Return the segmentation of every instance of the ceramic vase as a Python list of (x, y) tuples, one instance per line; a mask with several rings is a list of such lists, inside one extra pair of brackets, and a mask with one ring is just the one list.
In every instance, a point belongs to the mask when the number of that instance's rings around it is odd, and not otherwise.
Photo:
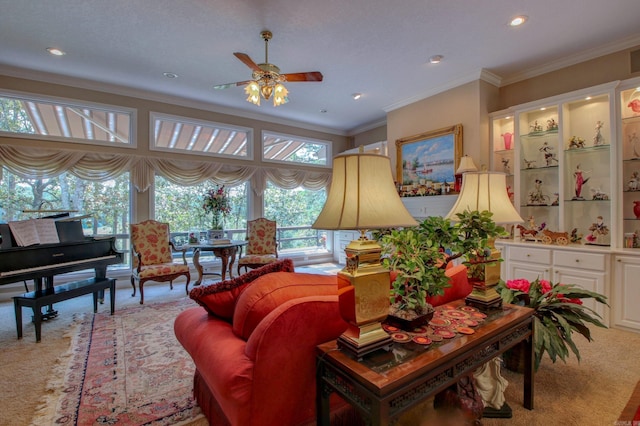
[(637, 219), (640, 219), (640, 200), (636, 201), (634, 201), (633, 211)]
[(508, 132), (501, 135), (503, 136), (505, 150), (510, 150), (511, 148), (513, 134)]

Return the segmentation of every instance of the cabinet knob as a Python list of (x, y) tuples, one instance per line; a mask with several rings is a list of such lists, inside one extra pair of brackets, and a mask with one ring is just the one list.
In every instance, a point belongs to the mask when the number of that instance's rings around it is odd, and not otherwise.
[(530, 257), (530, 254), (526, 254), (526, 257)]
[(579, 259), (575, 259), (575, 262), (578, 263), (581, 261)]
[(617, 259), (617, 262), (621, 262), (621, 259)]

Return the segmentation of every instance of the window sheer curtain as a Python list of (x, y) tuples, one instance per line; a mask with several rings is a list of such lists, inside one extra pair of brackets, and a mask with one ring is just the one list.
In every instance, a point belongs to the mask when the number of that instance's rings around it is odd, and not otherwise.
[[(93, 181), (104, 181), (115, 178), (125, 172), (130, 171), (133, 185), (138, 192), (146, 192), (151, 185), (156, 173), (161, 175), (173, 183), (186, 186), (194, 185), (209, 180), (219, 184), (234, 186), (250, 180), (255, 195), (262, 196), (265, 189), (267, 179), (277, 186), (287, 190), (301, 186), (306, 189), (315, 190), (327, 187), (331, 178), (331, 171), (311, 171), (248, 165), (231, 165), (219, 162), (179, 161), (133, 155), (38, 149), (0, 145), (0, 164), (16, 175), (26, 179), (53, 178), (64, 172), (68, 172), (82, 179)], [(2, 178), (2, 167), (0, 167), (0, 178)]]

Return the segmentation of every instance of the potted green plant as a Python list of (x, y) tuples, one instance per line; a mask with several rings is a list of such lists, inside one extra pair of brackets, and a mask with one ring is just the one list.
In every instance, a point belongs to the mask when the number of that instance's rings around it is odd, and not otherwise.
[[(545, 351), (554, 363), (558, 358), (565, 362), (571, 350), (580, 361), (579, 351), (572, 338), (574, 332), (578, 332), (588, 340), (592, 341), (588, 323), (605, 328), (600, 316), (593, 310), (583, 305), (583, 299), (592, 298), (599, 303), (607, 304), (607, 298), (599, 293), (589, 291), (573, 284), (553, 284), (546, 280), (537, 279), (531, 283), (525, 278), (499, 282), (497, 289), (504, 302), (518, 304), (534, 309), (534, 341), (535, 369), (537, 370)], [(517, 350), (506, 357), (507, 367), (517, 371), (519, 362), (516, 358)]]
[(391, 230), (380, 238), (380, 242), (382, 249), (383, 265), (395, 273), (395, 278), (392, 282), (390, 315), (393, 320), (400, 325), (410, 328), (420, 325), (428, 321), (433, 312), (433, 308), (426, 301), (427, 295), (439, 295), (444, 293), (444, 289), (450, 285), (445, 274), (445, 261), (446, 255), (441, 251), (438, 242), (429, 238), (427, 234), (415, 227)]
[(450, 260), (456, 257), (462, 257), (468, 269), (468, 275), (471, 282), (481, 282), (485, 280), (484, 274), (487, 265), (497, 262), (501, 260), (492, 256), (494, 249), (494, 243), (495, 239), (506, 234), (505, 228), (496, 224), (492, 218), (492, 213), (488, 211), (467, 210), (456, 215), (458, 219), (453, 228), (457, 236), (449, 243), (451, 252), (453, 253)]
[(377, 237), (382, 248), (383, 265), (395, 273), (395, 278), (392, 282), (390, 316), (395, 317), (413, 318), (424, 314), (433, 308), (426, 303), (426, 296), (442, 295), (449, 284), (449, 280), (445, 273), (448, 263), (458, 258), (462, 258), (471, 271), (478, 275), (485, 269), (475, 266), (479, 259), (487, 263), (487, 257), (491, 252), (491, 241), (504, 233), (504, 228), (496, 225), (491, 218), (491, 212), (467, 211), (458, 215), (458, 221), (454, 223), (447, 219), (439, 216), (431, 216), (422, 221), (417, 227), (391, 230), (380, 233)]

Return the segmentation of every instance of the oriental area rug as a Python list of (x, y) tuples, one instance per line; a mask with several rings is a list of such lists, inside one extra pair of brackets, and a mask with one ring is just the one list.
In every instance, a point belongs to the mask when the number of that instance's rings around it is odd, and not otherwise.
[(192, 397), (194, 366), (192, 360), (175, 338), (173, 330), (174, 319), (182, 311), (195, 305), (192, 300), (185, 298), (176, 301), (138, 306), (117, 311), (113, 316), (103, 313), (82, 316), (73, 337), (68, 363), (60, 381), (52, 390), (48, 413), (40, 413), (41, 417), (34, 419), (34, 424), (77, 425), (150, 425), (159, 426), (185, 424), (202, 416), (199, 408)]
[(617, 426), (640, 426), (640, 383), (639, 381), (635, 388), (616, 425)]

